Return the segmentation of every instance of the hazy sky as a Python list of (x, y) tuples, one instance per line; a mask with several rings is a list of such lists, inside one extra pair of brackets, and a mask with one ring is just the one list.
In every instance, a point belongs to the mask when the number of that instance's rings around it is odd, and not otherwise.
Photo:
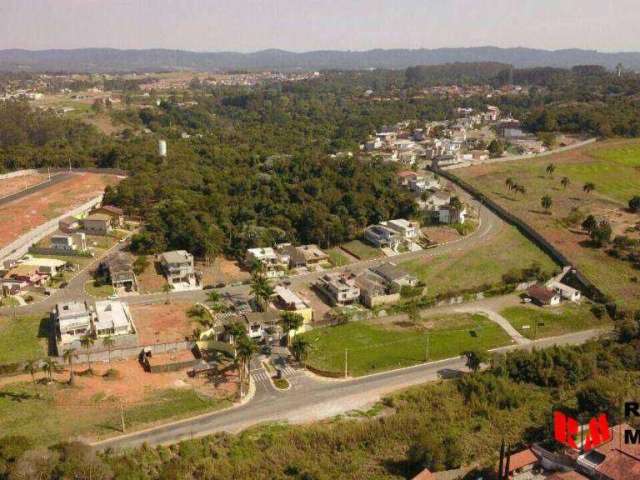
[(640, 0), (0, 0), (0, 48), (25, 48), (30, 49), (100, 47), (129, 48), (173, 48), (200, 51), (253, 51), (268, 48), (279, 48), (297, 51), (321, 49), (362, 50), (374, 48), (426, 48), (493, 45), (506, 47), (521, 46), (552, 49), (577, 47), (610, 51), (640, 50)]

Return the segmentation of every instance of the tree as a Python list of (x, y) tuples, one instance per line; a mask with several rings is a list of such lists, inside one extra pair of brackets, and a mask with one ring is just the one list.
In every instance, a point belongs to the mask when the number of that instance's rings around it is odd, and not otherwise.
[(552, 177), (554, 172), (556, 168), (554, 164), (552, 163), (551, 163), (547, 165), (546, 170), (547, 175)]
[(307, 358), (309, 347), (310, 349), (310, 344), (307, 340), (300, 336), (297, 336), (292, 343), (291, 347), (291, 351), (295, 359), (299, 362), (303, 362)]
[(612, 229), (608, 221), (602, 219), (595, 228), (590, 231), (590, 237), (596, 247), (600, 247), (609, 242), (612, 234)]
[(581, 225), (583, 230), (584, 230), (590, 233), (597, 227), (598, 223), (596, 219), (593, 215), (589, 214), (582, 223)]
[(586, 182), (583, 187), (583, 191), (588, 194), (595, 190), (595, 184), (591, 182)]
[(54, 380), (53, 379), (52, 375), (59, 370), (59, 365), (51, 358), (46, 358), (43, 362), (42, 366), (42, 370), (46, 373), (49, 380), (50, 381)]
[(545, 210), (548, 214), (553, 202), (551, 197), (548, 195), (546, 195), (541, 198), (541, 205)]
[(504, 146), (501, 141), (495, 139), (489, 144), (488, 149), (491, 157), (494, 158), (502, 156), (502, 155), (504, 151)]
[(35, 377), (35, 373), (38, 369), (39, 365), (39, 361), (31, 359), (26, 362), (24, 367), (24, 371), (29, 373), (31, 375), (32, 381), (35, 386), (36, 382)]
[(63, 357), (69, 366), (70, 375), (69, 378), (69, 384), (72, 385), (74, 384), (74, 376), (73, 361), (78, 357), (77, 352), (75, 348), (70, 348), (64, 352)]
[(630, 199), (628, 204), (629, 206), (630, 211), (636, 213), (640, 211), (640, 196), (636, 195)]
[(511, 191), (516, 186), (516, 182), (515, 181), (512, 177), (508, 177), (505, 181), (505, 184), (508, 190)]
[(91, 108), (96, 113), (100, 113), (102, 112), (104, 108), (104, 104), (103, 100), (99, 98), (94, 101)]
[(243, 387), (246, 376), (249, 372), (249, 367), (252, 356), (257, 352), (257, 345), (245, 334), (238, 339), (236, 350), (236, 354), (239, 361), (240, 396), (244, 396)]
[(110, 335), (105, 337), (102, 340), (102, 345), (107, 349), (108, 353), (108, 363), (111, 364), (111, 354), (112, 350), (115, 345), (115, 339), (111, 336)]
[(217, 291), (213, 290), (212, 290), (208, 292), (208, 301), (214, 303), (216, 303), (220, 301), (220, 295)]
[(255, 273), (252, 275), (250, 289), (255, 298), (256, 303), (259, 309), (263, 312), (266, 308), (266, 304), (271, 297), (273, 295), (274, 291), (270, 284), (268, 279), (264, 275), (260, 273)]
[(281, 324), (285, 335), (288, 342), (290, 331), (296, 331), (302, 326), (304, 322), (304, 318), (299, 313), (285, 311), (281, 315)]
[(481, 365), (485, 361), (487, 357), (486, 353), (478, 350), (469, 350), (462, 353), (466, 360), (465, 363), (467, 367), (474, 372), (474, 373), (478, 371)]
[(91, 363), (91, 359), (90, 350), (95, 343), (95, 338), (91, 334), (87, 333), (80, 340), (81, 346), (85, 349), (87, 358), (88, 368), (90, 372), (92, 370)]
[(566, 176), (562, 178), (560, 182), (563, 188), (565, 190), (570, 183), (570, 179)]
[(165, 304), (169, 305), (171, 301), (170, 298), (170, 293), (172, 289), (171, 285), (167, 283), (168, 284), (163, 285), (162, 291), (166, 294), (166, 297)]

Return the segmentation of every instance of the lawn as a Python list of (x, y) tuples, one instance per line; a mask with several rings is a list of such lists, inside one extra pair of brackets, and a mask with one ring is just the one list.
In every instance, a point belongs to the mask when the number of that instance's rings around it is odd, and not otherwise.
[[(48, 445), (79, 436), (85, 437), (102, 437), (121, 433), (120, 403), (116, 397), (98, 394), (82, 401), (64, 401), (80, 389), (58, 382), (48, 385), (40, 384), (36, 386), (30, 382), (23, 382), (0, 388), (0, 429), (4, 435), (19, 435), (29, 437), (36, 445)], [(177, 419), (187, 416), (223, 408), (231, 405), (230, 400), (205, 398), (192, 389), (166, 389), (150, 393), (135, 404), (124, 405), (124, 413), (126, 432), (160, 420)]]
[[(579, 227), (581, 220), (571, 226), (570, 213), (578, 209), (582, 218), (591, 213), (600, 218), (606, 217), (610, 221), (615, 235), (624, 234), (639, 219), (625, 211), (627, 202), (632, 195), (640, 193), (640, 140), (614, 140), (538, 159), (528, 159), (488, 165), (480, 165), (456, 171), (456, 175), (467, 181), (535, 228), (571, 260), (573, 264), (603, 292), (626, 308), (636, 309), (640, 307), (640, 290), (636, 281), (639, 275), (630, 262), (619, 260), (607, 255), (603, 249), (596, 249), (589, 246), (588, 237)], [(525, 195), (511, 193), (505, 186), (506, 178), (511, 178), (526, 188)], [(552, 200), (550, 214), (545, 214), (540, 205), (540, 198), (548, 194)], [(585, 193), (582, 186), (587, 182), (594, 182), (595, 192)], [(546, 165), (554, 163), (555, 169), (552, 176), (546, 173)], [(560, 180), (566, 176), (571, 181), (565, 189), (560, 184)]]
[(469, 349), (489, 349), (512, 343), (510, 339), (501, 328), (481, 315), (460, 314), (428, 319), (429, 323), (399, 323), (383, 325), (362, 321), (332, 327), (318, 328), (303, 335), (312, 344), (306, 364), (318, 369), (334, 372), (344, 372), (345, 350), (348, 351), (348, 372), (350, 376), (360, 376), (401, 367), (405, 367), (424, 362), (427, 358), (431, 361), (456, 356)]
[(347, 265), (351, 262), (349, 258), (342, 252), (340, 248), (333, 248), (325, 252), (329, 255), (329, 257), (332, 265), (338, 267), (342, 266)]
[(382, 252), (378, 249), (363, 242), (359, 240), (354, 240), (345, 244), (341, 245), (342, 248), (354, 256), (362, 260), (367, 260), (375, 258), (382, 256)]
[(521, 306), (509, 307), (500, 312), (523, 336), (532, 339), (556, 336), (577, 331), (610, 326), (609, 320), (596, 318), (590, 310), (590, 303), (578, 304), (566, 304), (561, 307), (550, 309), (543, 309), (539, 307), (529, 307)]
[(47, 351), (47, 324), (46, 320), (39, 316), (30, 316), (26, 317), (18, 317), (14, 319), (0, 317), (0, 364), (7, 364), (20, 362), (25, 360), (42, 358), (46, 357)]
[(479, 289), (485, 286), (499, 284), (502, 280), (502, 275), (513, 270), (519, 271), (529, 266), (533, 263), (538, 263), (544, 271), (551, 272), (559, 267), (545, 254), (526, 238), (514, 227), (503, 225), (500, 231), (490, 243), (468, 251), (456, 251), (435, 257), (424, 257), (400, 263), (406, 270), (414, 274), (427, 286), (426, 295), (430, 297), (445, 293), (469, 289)]
[(89, 280), (89, 281), (85, 283), (85, 291), (93, 297), (102, 299), (110, 297), (112, 295), (114, 295), (115, 291), (112, 285), (108, 284), (104, 284), (104, 285), (97, 283), (93, 280)]

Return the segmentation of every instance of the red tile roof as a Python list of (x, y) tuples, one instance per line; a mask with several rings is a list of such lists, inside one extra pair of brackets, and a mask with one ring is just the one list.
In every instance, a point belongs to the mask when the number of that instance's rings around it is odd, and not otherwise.
[(532, 465), (538, 462), (538, 458), (530, 448), (528, 448), (510, 456), (509, 465), (509, 473), (510, 473), (527, 466)]
[(586, 476), (574, 471), (564, 472), (555, 473), (545, 480), (590, 480)]
[(553, 297), (557, 295), (557, 293), (542, 286), (535, 285), (531, 287), (526, 291), (528, 296), (541, 302), (542, 303), (549, 303)]
[(402, 177), (418, 176), (417, 175), (417, 173), (412, 171), (402, 171), (397, 173), (397, 176)]
[(435, 476), (428, 470), (430, 469), (424, 469), (424, 470), (412, 479), (413, 480), (435, 480)]

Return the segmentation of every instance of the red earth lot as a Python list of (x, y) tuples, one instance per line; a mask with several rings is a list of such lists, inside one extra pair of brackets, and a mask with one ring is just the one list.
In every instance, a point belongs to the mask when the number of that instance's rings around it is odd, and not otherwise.
[(42, 183), (48, 179), (48, 175), (43, 173), (38, 173), (5, 179), (0, 179), (0, 198), (19, 192), (29, 187)]
[(116, 185), (120, 180), (118, 176), (90, 173), (74, 173), (70, 178), (45, 189), (4, 205), (0, 206), (0, 247), (10, 243), (29, 231), (43, 224), (52, 219), (62, 215), (94, 198), (102, 193), (107, 185)]
[(194, 304), (186, 302), (174, 302), (170, 304), (132, 305), (130, 308), (132, 316), (138, 332), (139, 344), (144, 345), (181, 341), (192, 334), (193, 330), (197, 325), (187, 316), (187, 310)]

